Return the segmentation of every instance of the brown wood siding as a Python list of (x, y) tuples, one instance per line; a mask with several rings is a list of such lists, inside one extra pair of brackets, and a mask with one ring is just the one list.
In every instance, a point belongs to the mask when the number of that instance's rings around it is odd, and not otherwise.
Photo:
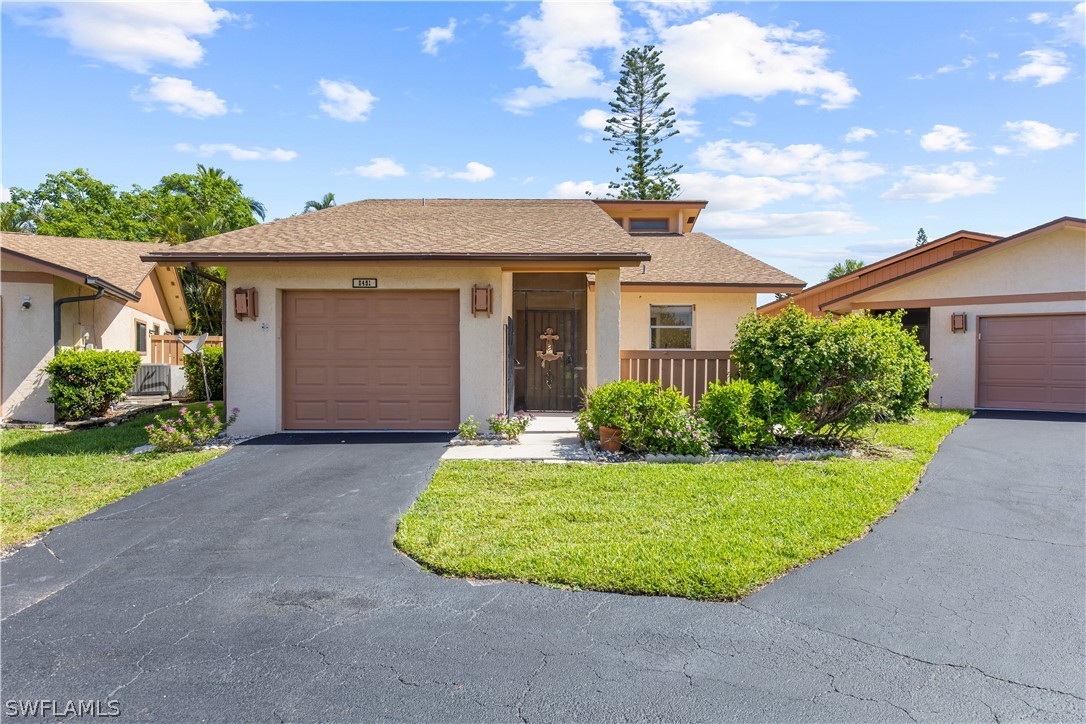
[(728, 382), (733, 374), (730, 351), (657, 350), (620, 350), (621, 379), (645, 382), (658, 382), (665, 388), (675, 386), (695, 405), (713, 381)]
[(1086, 315), (1081, 314), (981, 317), (979, 325), (977, 407), (983, 408), (1086, 412)]
[(459, 423), (459, 295), (458, 291), (362, 290), (354, 291), (283, 291), (283, 366), (283, 428), (289, 430), (349, 429), (368, 430), (452, 430)]
[[(821, 305), (893, 279), (944, 260), (962, 252), (985, 246), (990, 242), (969, 238), (959, 238), (925, 251), (854, 276), (838, 284), (829, 284), (825, 288), (806, 293), (802, 293), (794, 300), (795, 304), (812, 314), (822, 314)], [(786, 304), (777, 309), (770, 310), (766, 313), (774, 314), (782, 310)]]

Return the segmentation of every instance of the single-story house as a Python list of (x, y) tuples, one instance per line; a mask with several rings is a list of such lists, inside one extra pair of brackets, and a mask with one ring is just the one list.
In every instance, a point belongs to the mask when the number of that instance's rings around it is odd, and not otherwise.
[(905, 324), (916, 328), (936, 375), (928, 401), (938, 407), (1086, 412), (1086, 219), (1064, 217), (1004, 238), (962, 231), (933, 241), (759, 308), (759, 313), (774, 314), (794, 303), (813, 313), (847, 314), (857, 310), (885, 311), (905, 309)]
[(248, 435), (290, 430), (449, 430), (470, 415), (478, 420), (514, 408), (570, 411), (577, 408), (582, 389), (637, 372), (665, 356), (676, 384), (703, 384), (730, 347), (737, 317), (754, 309), (758, 292), (799, 291), (804, 282), (693, 230), (705, 201), (413, 199), (359, 201), (146, 253), (148, 262), (226, 267), (231, 310), (225, 321), (227, 403), (242, 410), (234, 430)]
[(190, 317), (175, 267), (141, 260), (141, 255), (167, 245), (111, 240), (56, 237), (21, 233), (0, 234), (0, 386), (2, 390), (2, 418), (30, 422), (51, 422), (54, 418), (52, 405), (46, 402), (49, 381), (43, 370), (58, 348), (67, 347), (133, 351), (148, 355), (150, 336), (187, 328)]

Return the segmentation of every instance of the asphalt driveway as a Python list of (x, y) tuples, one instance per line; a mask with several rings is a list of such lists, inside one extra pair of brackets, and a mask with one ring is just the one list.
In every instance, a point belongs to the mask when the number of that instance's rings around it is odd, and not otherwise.
[(548, 589), (520, 584), (476, 584), (429, 575), (390, 547), (396, 519), (425, 486), (444, 445), (439, 438), (325, 435), (265, 438), (237, 449), (185, 476), (139, 493), (58, 530), (0, 565), (2, 589), (3, 700), (119, 700), (122, 721), (756, 721), (1037, 720), (1084, 721), (1084, 648), (1086, 424), (1072, 419), (973, 419), (950, 436), (929, 467), (919, 491), (863, 540), (783, 578), (738, 605)]

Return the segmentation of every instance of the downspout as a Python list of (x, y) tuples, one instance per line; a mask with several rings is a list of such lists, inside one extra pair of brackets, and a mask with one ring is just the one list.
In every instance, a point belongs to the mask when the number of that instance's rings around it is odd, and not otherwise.
[(53, 317), (54, 339), (54, 353), (59, 353), (61, 344), (62, 332), (61, 333), (62, 317), (62, 305), (69, 303), (87, 301), (92, 301), (100, 299), (103, 295), (105, 290), (99, 284), (99, 280), (94, 277), (86, 277), (84, 284), (96, 290), (96, 294), (90, 295), (61, 298), (54, 301), (54, 313)]
[(223, 373), (222, 377), (223, 391), (224, 417), (229, 416), (229, 408), (226, 404), (227, 390), (226, 357), (226, 347), (227, 297), (225, 287), (226, 281), (214, 275), (209, 274), (198, 267), (195, 262), (190, 262), (185, 265), (186, 270), (196, 276), (219, 285), (223, 287), (222, 294), (222, 301), (221, 320), (223, 343), (222, 342), (223, 356)]

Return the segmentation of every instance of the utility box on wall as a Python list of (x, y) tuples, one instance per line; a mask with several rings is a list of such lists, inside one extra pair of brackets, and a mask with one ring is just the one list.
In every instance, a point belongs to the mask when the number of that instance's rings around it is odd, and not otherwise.
[(257, 292), (256, 288), (251, 287), (249, 288), (236, 288), (234, 291), (234, 297), (235, 317), (240, 320), (257, 318)]

